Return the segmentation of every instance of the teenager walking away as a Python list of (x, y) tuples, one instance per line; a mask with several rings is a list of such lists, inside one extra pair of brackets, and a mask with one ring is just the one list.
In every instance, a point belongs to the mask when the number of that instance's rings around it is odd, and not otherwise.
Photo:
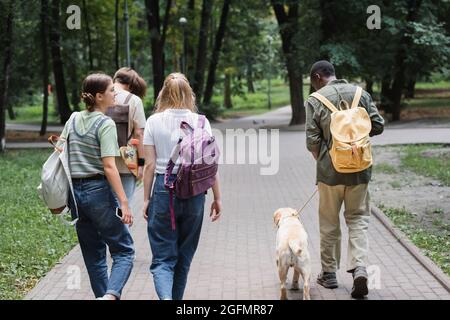
[[(134, 254), (134, 246), (132, 238), (125, 224), (132, 224), (133, 218), (126, 195), (122, 186), (119, 173), (116, 166), (115, 159), (119, 154), (115, 122), (105, 115), (106, 109), (114, 104), (115, 93), (112, 78), (104, 74), (91, 74), (83, 82), (82, 98), (86, 105), (87, 110), (73, 114), (66, 124), (61, 137), (68, 138), (69, 161), (76, 203), (75, 207), (72, 196), (68, 203), (72, 212), (78, 212), (79, 219), (75, 226), (85, 264), (88, 272), (92, 289), (96, 298), (113, 300), (120, 299), (122, 290), (126, 283), (132, 270)], [(107, 245), (113, 261), (109, 277), (106, 259), (106, 251)], [(112, 191), (117, 195), (118, 203)]]
[[(187, 281), (189, 269), (198, 244), (203, 220), (205, 197), (204, 192), (186, 199), (173, 195), (165, 186), (165, 172), (170, 180), (176, 179), (180, 163), (175, 161), (171, 176), (166, 169), (170, 163), (172, 151), (183, 134), (180, 125), (183, 121), (188, 124), (190, 128), (204, 128), (205, 134), (211, 136), (211, 127), (207, 119), (197, 114), (195, 104), (195, 98), (188, 81), (184, 75), (179, 73), (172, 73), (166, 79), (157, 99), (155, 112), (147, 121), (144, 133), (145, 166), (144, 171), (144, 216), (148, 222), (148, 235), (153, 257), (150, 269), (159, 299), (169, 300), (182, 300)], [(219, 218), (222, 209), (218, 175), (216, 174), (212, 187), (214, 199), (211, 205), (210, 215), (213, 222)]]

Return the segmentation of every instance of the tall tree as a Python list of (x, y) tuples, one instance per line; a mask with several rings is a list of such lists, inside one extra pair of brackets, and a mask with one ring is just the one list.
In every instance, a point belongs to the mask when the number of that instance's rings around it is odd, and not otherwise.
[(194, 56), (195, 58), (195, 52), (193, 44), (195, 37), (195, 28), (191, 27), (195, 25), (195, 0), (189, 0), (187, 9), (188, 15), (188, 25), (187, 32), (188, 38), (186, 41), (186, 64), (187, 76), (193, 86), (194, 81), (195, 65)]
[[(403, 89), (405, 85), (406, 60), (408, 56), (408, 49), (410, 46), (412, 41), (406, 30), (403, 31), (404, 35), (401, 40), (400, 46), (395, 59), (395, 70), (391, 93), (392, 95), (392, 100), (393, 104), (392, 109), (392, 120), (396, 121), (400, 120), (401, 101)], [(408, 0), (408, 13), (406, 19), (407, 22), (413, 22), (416, 20), (419, 8), (421, 4), (421, 0)]]
[(53, 0), (52, 3), (51, 13), (52, 17), (50, 32), (50, 42), (52, 58), (53, 71), (55, 82), (57, 98), (58, 110), (60, 117), (60, 121), (62, 125), (70, 118), (71, 112), (67, 95), (64, 74), (63, 64), (61, 56), (60, 22), (59, 20), (60, 8), (60, 0)]
[(117, 71), (120, 67), (119, 58), (119, 4), (120, 0), (115, 0), (115, 61), (116, 69)]
[(2, 71), (3, 75), (3, 80), (0, 84), (0, 152), (3, 152), (5, 149), (6, 125), (5, 112), (5, 108), (8, 102), (9, 79), (10, 75), (12, 54), (13, 30), (13, 19), (14, 9), (13, 7), (14, 1), (10, 0), (8, 4), (8, 14), (6, 20), (6, 32), (4, 42), (4, 58)]
[[(299, 43), (298, 30), (300, 30), (299, 21), (299, 4), (297, 0), (279, 1), (281, 0), (271, 0), (272, 5), (279, 25), (279, 30), (282, 41), (283, 52), (285, 57), (286, 65), (289, 81), (291, 106), (292, 110), (292, 117), (289, 125), (301, 124), (305, 122), (305, 111), (303, 105), (303, 86), (302, 71), (297, 60), (298, 59)], [(286, 13), (285, 6), (288, 10)]]
[(223, 6), (221, 14), (219, 27), (215, 38), (215, 42), (213, 50), (209, 67), (208, 76), (203, 100), (203, 104), (207, 106), (211, 101), (213, 93), (213, 89), (215, 82), (215, 76), (217, 67), (219, 60), (219, 56), (225, 33), (230, 5), (232, 0), (224, 0)]
[(91, 33), (89, 22), (88, 8), (87, 7), (86, 0), (83, 0), (83, 8), (84, 18), (86, 25), (85, 27), (87, 40), (87, 46), (89, 61), (89, 67), (92, 72), (93, 68), (94, 70), (93, 63), (92, 46)]
[(40, 28), (41, 38), (42, 65), (42, 75), (43, 109), (43, 114), (41, 126), (40, 135), (43, 136), (46, 132), (47, 128), (48, 114), (48, 94), (49, 76), (47, 40), (48, 34), (48, 0), (41, 0), (41, 24)]
[(146, 9), (146, 13), (151, 42), (153, 77), (154, 99), (155, 101), (158, 95), (158, 94), (162, 88), (164, 80), (164, 74), (165, 58), (164, 54), (165, 36), (168, 26), (168, 19), (170, 12), (170, 8), (171, 0), (167, 0), (167, 3), (164, 21), (167, 21), (163, 26), (163, 30), (161, 32), (161, 21), (159, 11), (159, 0), (145, 0)]
[(204, 85), (204, 78), (206, 66), (207, 50), (207, 43), (209, 26), (209, 22), (212, 14), (213, 0), (203, 0), (200, 26), (198, 40), (197, 57), (196, 62), (195, 73), (193, 81), (193, 89), (197, 99), (200, 103), (202, 97), (202, 93)]

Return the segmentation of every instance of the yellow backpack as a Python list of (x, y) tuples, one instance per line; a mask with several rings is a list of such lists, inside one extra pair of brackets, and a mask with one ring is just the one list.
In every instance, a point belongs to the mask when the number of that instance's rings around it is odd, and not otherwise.
[(363, 171), (372, 165), (372, 157), (371, 144), (369, 138), (369, 134), (371, 130), (371, 123), (370, 118), (365, 108), (358, 106), (362, 92), (362, 87), (357, 87), (353, 101), (350, 108), (345, 100), (340, 101), (346, 108), (337, 109), (329, 100), (317, 92), (310, 94), (324, 104), (332, 113), (331, 115), (330, 130), (332, 137), (332, 146), (329, 152), (335, 170), (340, 173), (353, 173)]

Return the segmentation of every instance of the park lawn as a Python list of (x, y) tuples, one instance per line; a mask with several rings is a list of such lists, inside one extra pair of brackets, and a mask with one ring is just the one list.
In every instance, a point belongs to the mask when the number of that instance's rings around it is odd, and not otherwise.
[[(7, 115), (7, 123), (23, 123), (30, 124), (41, 125), (42, 119), (42, 105), (31, 105), (33, 106), (28, 106), (14, 107), (14, 111), (16, 114), (16, 120), (10, 120)], [(54, 109), (53, 104), (49, 101), (48, 124), (60, 124), (58, 116), (54, 113)]]
[(51, 152), (50, 148), (45, 150), (9, 150), (4, 154), (0, 155), (0, 213), (0, 232), (1, 236), (0, 249), (0, 300), (7, 299), (22, 299), (28, 291), (32, 289), (36, 284), (77, 242), (74, 229), (67, 227), (47, 210), (42, 201), (37, 195), (36, 188), (39, 183), (41, 167)]
[(434, 156), (430, 151), (442, 148), (442, 145), (409, 145), (405, 147), (406, 154), (402, 159), (402, 165), (418, 174), (438, 179), (446, 186), (450, 186), (450, 153), (443, 154), (435, 153)]
[[(223, 118), (230, 118), (249, 115), (254, 115), (264, 113), (270, 111), (268, 108), (268, 85), (267, 81), (259, 81), (255, 93), (248, 93), (244, 96), (233, 96), (232, 98), (233, 108), (227, 109), (221, 108)], [(273, 79), (271, 87), (271, 98), (272, 110), (285, 106), (290, 105), (290, 98), (289, 85), (281, 79)], [(216, 96), (213, 97), (213, 102), (223, 107), (223, 96)], [(309, 83), (304, 83), (303, 93), (305, 99), (309, 94)]]
[[(450, 277), (450, 225), (448, 222), (448, 209), (434, 208), (428, 208), (426, 213), (419, 215), (401, 206), (401, 200), (399, 207), (389, 207), (382, 204), (379, 207), (401, 231), (435, 263)], [(406, 169), (411, 171), (418, 175), (430, 177), (438, 180), (445, 186), (450, 186), (450, 152), (448, 146), (428, 144), (429, 145), (408, 145), (403, 147), (400, 170)], [(398, 174), (400, 178), (402, 174), (388, 164), (375, 165), (375, 173), (381, 171), (390, 175), (394, 175)], [(432, 220), (432, 223), (427, 223), (428, 218)], [(400, 182), (398, 188), (403, 187)]]
[(420, 220), (412, 213), (404, 208), (392, 208), (381, 205), (378, 207), (386, 214), (396, 227), (400, 230), (418, 247), (422, 250), (424, 254), (440, 267), (449, 277), (450, 275), (450, 230), (448, 225), (436, 226), (432, 229), (424, 227)]

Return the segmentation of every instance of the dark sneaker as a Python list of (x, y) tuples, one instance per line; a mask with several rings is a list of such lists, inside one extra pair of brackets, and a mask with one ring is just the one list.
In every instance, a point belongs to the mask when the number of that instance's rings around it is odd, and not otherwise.
[(338, 287), (338, 283), (336, 277), (336, 273), (334, 272), (321, 272), (317, 279), (317, 283), (321, 285), (326, 288), (330, 289), (334, 289)]
[(361, 299), (368, 294), (368, 288), (367, 284), (368, 280), (368, 275), (365, 267), (359, 266), (361, 267), (356, 267), (353, 271), (353, 277), (354, 281), (351, 296), (356, 299)]

